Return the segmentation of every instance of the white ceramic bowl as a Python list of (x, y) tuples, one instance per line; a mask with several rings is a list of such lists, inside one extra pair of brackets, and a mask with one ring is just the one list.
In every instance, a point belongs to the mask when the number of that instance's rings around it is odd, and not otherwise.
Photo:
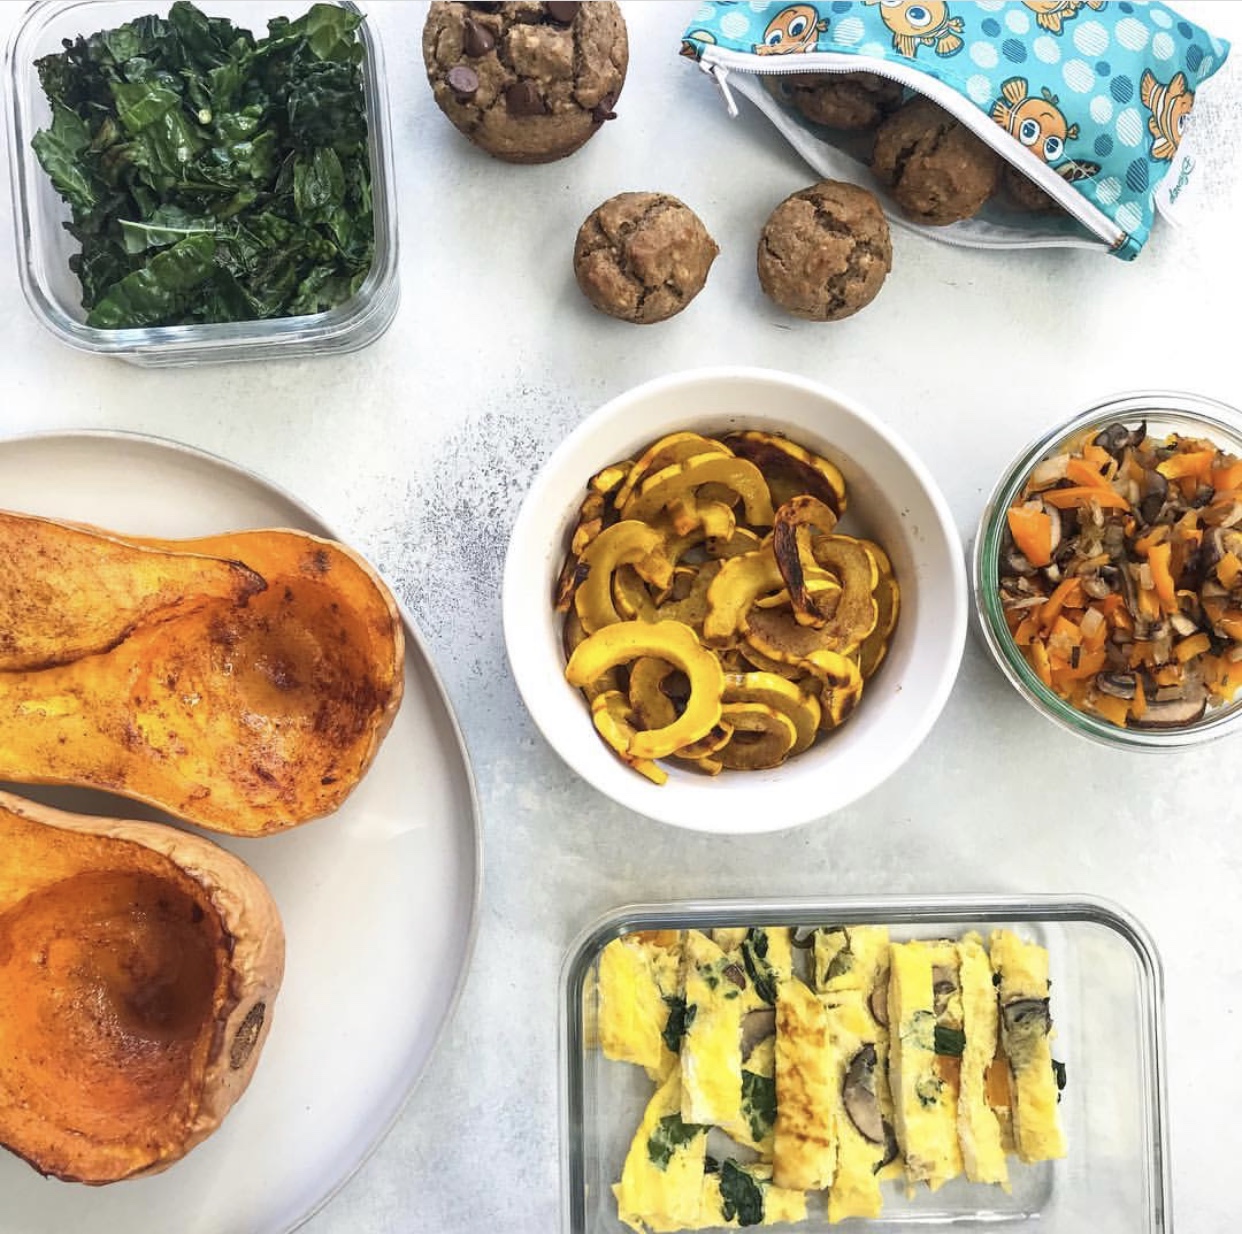
[[(512, 531), (503, 584), (504, 631), (509, 659), (520, 692), (537, 725), (560, 756), (597, 789), (630, 809), (660, 821), (701, 831), (738, 834), (778, 830), (821, 818), (857, 800), (899, 769), (923, 740), (947, 700), (961, 660), (969, 605), (963, 550), (946, 502), (920, 459), (874, 416), (832, 389), (790, 374), (751, 368), (712, 368), (670, 375), (624, 393), (587, 418), (553, 453), (526, 494)], [(705, 776), (668, 760), (669, 781), (659, 787), (623, 764), (596, 733), (583, 695), (565, 681), (560, 615), (553, 611), (553, 590), (587, 481), (602, 466), (629, 457), (666, 433), (688, 428), (709, 435), (750, 428), (785, 434), (840, 466), (851, 498), (841, 530), (874, 538), (889, 552), (901, 588), (902, 612), (885, 661), (869, 683), (854, 715), (840, 730), (776, 769)]]

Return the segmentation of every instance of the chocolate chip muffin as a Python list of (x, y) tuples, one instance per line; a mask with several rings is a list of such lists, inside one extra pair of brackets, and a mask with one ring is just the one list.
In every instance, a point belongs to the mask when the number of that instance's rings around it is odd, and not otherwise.
[(1030, 179), (1011, 165), (1005, 164), (1002, 175), (1002, 182), (1008, 204), (1015, 209), (1031, 213), (1049, 213), (1060, 209), (1059, 204)]
[(874, 195), (854, 184), (825, 180), (791, 195), (774, 210), (764, 226), (758, 248), (758, 276), (764, 292), (776, 303), (795, 316), (814, 321), (837, 321), (852, 315), (875, 299), (891, 267), (891, 242), (888, 223)]
[(802, 115), (813, 122), (842, 130), (865, 130), (874, 128), (901, 104), (903, 88), (900, 83), (872, 73), (860, 72), (837, 74), (798, 74), (781, 80), (789, 100)]
[(459, 130), (490, 155), (514, 163), (540, 163), (562, 158), (580, 148), (614, 113), (629, 62), (626, 24), (614, 0), (593, 0), (589, 3), (540, 3), (528, 0), (505, 3), (466, 3), (438, 0), (431, 4), (423, 32), (424, 60), (437, 104)]
[(680, 312), (700, 292), (719, 249), (698, 216), (675, 196), (653, 192), (626, 192), (606, 200), (588, 216), (578, 231), (572, 264), (579, 287), (594, 306), (609, 315), (638, 325), (660, 322)]
[(1002, 159), (952, 115), (923, 97), (913, 98), (882, 123), (876, 133), (871, 169), (880, 181), (890, 188), (894, 201), (911, 220), (930, 225), (945, 225), (973, 216), (993, 194), (999, 184)]

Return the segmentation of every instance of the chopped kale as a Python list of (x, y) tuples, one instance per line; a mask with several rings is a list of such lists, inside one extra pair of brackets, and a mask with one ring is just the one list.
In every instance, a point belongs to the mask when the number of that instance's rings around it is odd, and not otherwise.
[(720, 1188), (723, 1218), (727, 1221), (737, 1220), (739, 1226), (750, 1226), (759, 1224), (763, 1221), (764, 1209), (762, 1190), (754, 1178), (730, 1159), (726, 1159), (721, 1165)]
[(669, 1010), (667, 1021), (661, 1035), (665, 1044), (672, 1053), (678, 1053), (685, 1033), (693, 1023), (698, 1007), (692, 1003), (689, 1007), (681, 996), (673, 995), (666, 995), (662, 998)]
[(749, 929), (742, 945), (742, 955), (746, 971), (754, 985), (755, 991), (764, 1002), (770, 1005), (775, 1005), (777, 993), (777, 973), (767, 961), (769, 942), (766, 931), (762, 929)]
[(955, 1057), (961, 1057), (964, 1051), (966, 1040), (964, 1031), (937, 1024), (934, 1030), (934, 1050), (937, 1055)]
[(320, 312), (348, 300), (363, 282), (374, 258), (374, 222), (357, 12), (319, 3), (295, 21), (274, 18), (264, 39), (178, 0), (165, 18), (149, 16), (74, 41), (35, 63), (53, 118), (31, 141), (38, 160), (72, 213), (67, 228), (81, 246), (69, 262), (80, 283), (88, 325), (106, 328), (240, 321)]
[(776, 1088), (774, 1078), (762, 1076), (743, 1069), (741, 1111), (747, 1122), (754, 1141), (759, 1142), (772, 1130), (776, 1116)]
[(674, 1113), (661, 1118), (648, 1140), (647, 1146), (648, 1156), (652, 1163), (662, 1170), (666, 1169), (675, 1150), (692, 1142), (697, 1135), (705, 1133), (706, 1128), (698, 1125), (684, 1123), (678, 1114)]

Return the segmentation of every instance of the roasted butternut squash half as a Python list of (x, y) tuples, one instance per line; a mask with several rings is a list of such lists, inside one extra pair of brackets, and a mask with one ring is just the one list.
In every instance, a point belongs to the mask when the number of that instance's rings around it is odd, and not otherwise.
[(0, 792), (0, 1139), (0, 1143), (44, 1174), (99, 1185), (164, 1170), (214, 1131), (250, 1082), (267, 1035), (284, 967), (284, 937), (277, 909), (260, 878), (239, 859), (204, 838), (162, 825), (68, 814)]
[[(238, 563), (265, 585), (261, 590), (191, 602), (170, 614), (167, 603), (155, 615), (127, 612), (123, 637), (112, 646), (39, 669), (0, 672), (0, 781), (90, 786), (147, 802), (191, 823), (228, 834), (254, 836), (277, 832), (336, 810), (364, 775), (393, 719), (402, 697), (404, 642), (401, 617), (393, 597), (370, 567), (344, 546), (300, 531), (258, 530), (182, 542), (128, 538), (130, 548)], [(43, 571), (73, 571), (79, 557), (57, 554), (58, 526), (68, 541), (83, 529), (49, 524)], [(97, 603), (96, 625), (105, 626), (115, 593), (89, 578)], [(96, 575), (104, 570), (111, 535), (100, 533)], [(122, 558), (114, 567), (123, 573), (134, 566)]]

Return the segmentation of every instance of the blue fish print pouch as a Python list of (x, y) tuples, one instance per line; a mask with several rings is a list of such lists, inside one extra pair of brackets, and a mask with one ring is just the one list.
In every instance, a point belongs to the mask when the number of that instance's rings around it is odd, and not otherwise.
[[(683, 38), (682, 51), (715, 79), (735, 115), (734, 89), (759, 106), (821, 176), (860, 183), (875, 192), (894, 221), (939, 239), (981, 247), (1070, 246), (1101, 248), (1130, 261), (1149, 237), (1157, 209), (1172, 214), (1172, 203), (1195, 169), (1186, 136), (1197, 90), (1224, 63), (1229, 47), (1160, 2), (1131, 3), (1120, 0), (858, 0), (785, 3), (711, 1), (700, 4)], [(1019, 203), (1031, 194), (998, 194), (971, 218), (935, 227), (905, 219), (868, 168), (870, 139), (817, 124), (794, 105), (794, 92), (812, 75), (862, 72), (889, 79), (947, 110), (1062, 209), (1039, 212)]]

